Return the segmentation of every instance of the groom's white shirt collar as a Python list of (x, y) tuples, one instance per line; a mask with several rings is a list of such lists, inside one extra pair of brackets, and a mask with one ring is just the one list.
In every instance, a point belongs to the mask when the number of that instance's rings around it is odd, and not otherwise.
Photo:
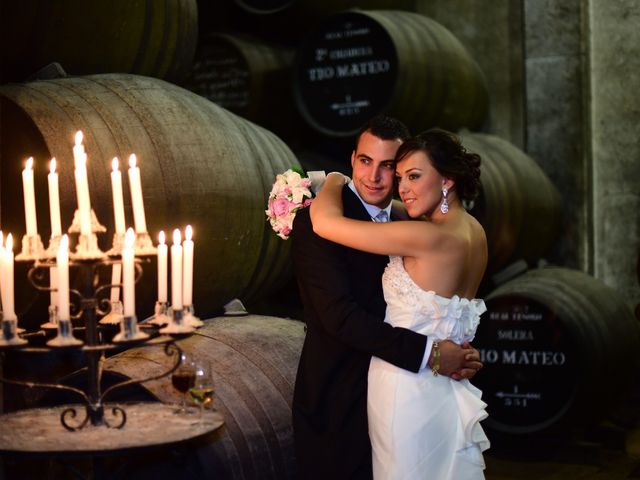
[(355, 194), (359, 199), (365, 208), (372, 219), (376, 217), (382, 209), (386, 211), (389, 219), (391, 218), (391, 206), (392, 204), (390, 200), (389, 204), (383, 209), (378, 207), (367, 203), (363, 200), (357, 191), (352, 179), (348, 184), (348, 186)]

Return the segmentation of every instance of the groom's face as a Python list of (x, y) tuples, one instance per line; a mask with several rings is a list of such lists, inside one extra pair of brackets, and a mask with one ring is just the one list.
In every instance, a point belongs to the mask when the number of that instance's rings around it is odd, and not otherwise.
[(352, 178), (356, 189), (362, 199), (367, 203), (382, 208), (387, 207), (392, 197), (395, 173), (394, 157), (398, 148), (402, 143), (400, 139), (394, 140), (383, 140), (367, 131), (360, 136), (356, 149), (352, 154)]

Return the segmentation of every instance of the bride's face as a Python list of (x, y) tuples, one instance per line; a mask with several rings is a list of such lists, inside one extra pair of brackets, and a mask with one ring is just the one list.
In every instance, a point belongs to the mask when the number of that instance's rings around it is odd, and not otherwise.
[(402, 159), (396, 166), (396, 178), (398, 182), (398, 191), (409, 215), (414, 218), (424, 215), (430, 217), (439, 205), (442, 199), (442, 189), (445, 179), (433, 166), (427, 154), (422, 151), (415, 151)]

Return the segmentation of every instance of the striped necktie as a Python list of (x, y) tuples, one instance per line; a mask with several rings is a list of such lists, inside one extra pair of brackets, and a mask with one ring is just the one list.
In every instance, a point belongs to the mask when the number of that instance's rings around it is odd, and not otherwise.
[(374, 222), (387, 222), (388, 220), (388, 214), (385, 210), (381, 210), (373, 219)]

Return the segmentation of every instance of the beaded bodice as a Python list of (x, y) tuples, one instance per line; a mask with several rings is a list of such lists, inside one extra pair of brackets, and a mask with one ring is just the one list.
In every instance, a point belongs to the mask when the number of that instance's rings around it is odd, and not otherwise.
[(384, 272), (382, 280), (385, 299), (387, 304), (387, 312), (385, 321), (395, 326), (408, 328), (426, 335), (432, 335), (440, 339), (449, 339), (457, 343), (473, 340), (481, 315), (487, 309), (482, 299), (468, 299), (455, 296), (448, 298), (437, 295), (434, 291), (424, 291), (413, 281), (404, 267), (402, 257), (392, 257)]

